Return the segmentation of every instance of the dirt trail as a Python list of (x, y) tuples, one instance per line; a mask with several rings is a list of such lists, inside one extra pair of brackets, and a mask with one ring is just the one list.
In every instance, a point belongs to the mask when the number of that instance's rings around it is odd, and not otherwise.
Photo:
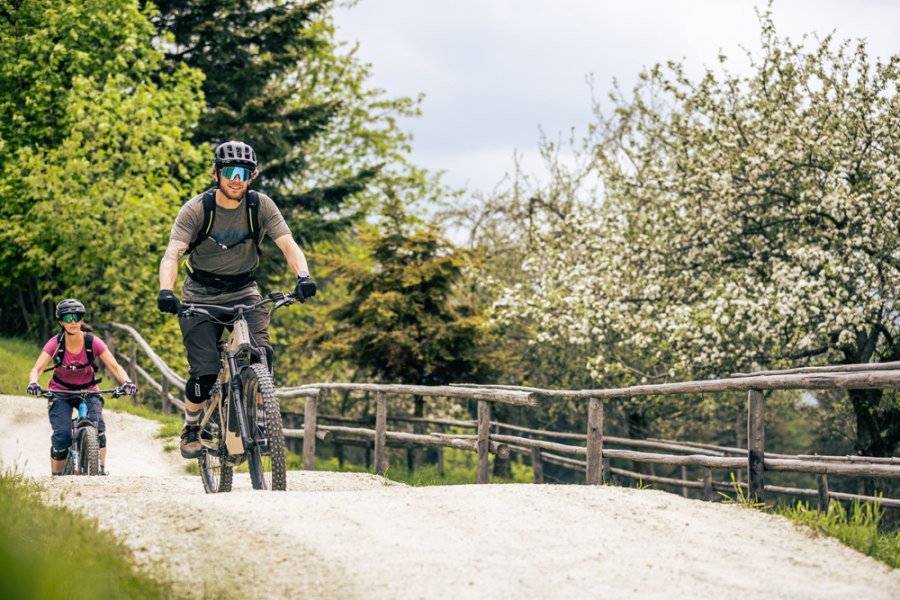
[(290, 472), (288, 493), (252, 492), (248, 478), (237, 476), (234, 493), (205, 496), (198, 476), (185, 476), (179, 456), (164, 452), (154, 423), (128, 415), (107, 413), (110, 478), (48, 478), (49, 428), (43, 401), (0, 395), (0, 461), (46, 484), (48, 502), (61, 502), (97, 518), (132, 547), (142, 569), (166, 576), (177, 594), (195, 598), (292, 597), (387, 598), (568, 598), (572, 597), (647, 598), (741, 597), (887, 600), (900, 597), (900, 570), (893, 570), (832, 540), (811, 537), (782, 519), (733, 506), (692, 501), (661, 492), (610, 487), (506, 485), (413, 488), (392, 484), (372, 475)]

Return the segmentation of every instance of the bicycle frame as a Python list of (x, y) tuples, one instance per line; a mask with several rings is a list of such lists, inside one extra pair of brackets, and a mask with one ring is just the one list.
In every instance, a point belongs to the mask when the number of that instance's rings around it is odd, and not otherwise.
[[(247, 399), (243, 399), (242, 382), (237, 374), (245, 367), (254, 362), (258, 362), (268, 368), (265, 352), (255, 346), (244, 312), (255, 310), (269, 303), (275, 303), (272, 310), (292, 303), (298, 299), (291, 294), (275, 293), (269, 294), (269, 297), (253, 304), (236, 306), (228, 308), (213, 305), (194, 303), (185, 303), (181, 316), (190, 317), (196, 314), (203, 314), (212, 317), (209, 309), (232, 313), (234, 320), (229, 325), (231, 329), (222, 352), (222, 362), (216, 384), (201, 418), (200, 424), (201, 430), (206, 430), (213, 415), (217, 412), (214, 408), (218, 405), (224, 421), (225, 429), (223, 433), (227, 454), (232, 457), (245, 455), (248, 448), (256, 443), (250, 431), (246, 410)], [(217, 445), (201, 438), (201, 442), (208, 450), (218, 450)], [(228, 391), (228, 402), (223, 402), (225, 389)]]
[[(234, 375), (239, 372), (239, 362), (249, 364), (253, 359), (245, 358), (248, 354), (255, 356), (258, 361), (265, 364), (265, 354), (252, 346), (252, 339), (247, 322), (241, 310), (226, 343), (222, 369), (219, 374), (220, 390), (229, 389), (229, 400), (222, 407), (226, 427), (225, 436), (225, 444), (229, 455), (237, 455), (244, 454), (246, 449), (253, 441), (250, 434), (243, 396), (239, 377)], [(206, 422), (200, 422), (204, 427), (213, 411), (209, 411), (206, 416)], [(231, 427), (237, 424), (237, 432)], [(232, 409), (235, 413), (232, 420)]]

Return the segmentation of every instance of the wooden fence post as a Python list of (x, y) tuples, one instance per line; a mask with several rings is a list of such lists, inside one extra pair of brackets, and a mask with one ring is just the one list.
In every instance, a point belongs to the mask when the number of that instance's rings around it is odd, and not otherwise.
[[(443, 477), (445, 474), (445, 464), (444, 449), (441, 445), (436, 448), (437, 460), (438, 474)], [(443, 425), (438, 425), (437, 428), (438, 433), (442, 433), (446, 430)]]
[(386, 441), (387, 404), (385, 392), (378, 391), (376, 394), (376, 412), (374, 450), (374, 469), (376, 475), (384, 476), (387, 468)]
[(489, 402), (482, 400), (478, 400), (477, 441), (477, 454), (476, 483), (481, 484), (488, 483), (489, 473), (489, 445), (490, 413), (491, 411)]
[(829, 504), (829, 491), (828, 487), (827, 476), (823, 474), (816, 474), (818, 509), (821, 512), (827, 512)]
[(136, 350), (136, 346), (135, 342), (132, 337), (129, 342), (129, 354), (128, 375), (132, 382), (137, 381), (137, 373)]
[(760, 390), (749, 390), (748, 395), (748, 420), (747, 424), (748, 458), (748, 495), (750, 500), (755, 503), (765, 501), (764, 479), (765, 427), (765, 398)]
[[(688, 476), (687, 466), (682, 464), (681, 471), (681, 478), (686, 481)], [(687, 486), (682, 486), (682, 496), (685, 498), (689, 498), (689, 491)]]
[(115, 351), (116, 345), (113, 330), (111, 327), (103, 327), (104, 337), (104, 341), (106, 342), (108, 350), (110, 351), (112, 355), (115, 355)]
[(704, 474), (702, 479), (703, 487), (703, 496), (705, 501), (712, 501), (713, 499), (712, 474), (712, 470), (708, 468), (703, 469)]
[(304, 470), (314, 470), (314, 464), (316, 445), (317, 413), (317, 398), (312, 397), (306, 400), (304, 414), (303, 462), (304, 461)]
[(161, 409), (164, 414), (170, 414), (172, 411), (172, 407), (169, 401), (169, 381), (163, 374), (160, 379), (161, 389)]
[(538, 484), (544, 483), (542, 463), (542, 453), (540, 449), (536, 448), (531, 448), (531, 459), (533, 471), (533, 483)]
[(603, 484), (603, 401), (596, 398), (590, 398), (589, 405), (587, 431), (587, 453), (586, 484), (591, 485)]

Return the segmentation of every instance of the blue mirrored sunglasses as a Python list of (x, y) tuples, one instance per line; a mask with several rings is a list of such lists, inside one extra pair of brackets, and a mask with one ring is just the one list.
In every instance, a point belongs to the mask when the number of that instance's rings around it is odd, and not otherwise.
[(226, 166), (221, 168), (219, 172), (227, 179), (232, 180), (237, 176), (243, 182), (249, 181), (252, 175), (253, 171), (245, 167), (239, 166)]

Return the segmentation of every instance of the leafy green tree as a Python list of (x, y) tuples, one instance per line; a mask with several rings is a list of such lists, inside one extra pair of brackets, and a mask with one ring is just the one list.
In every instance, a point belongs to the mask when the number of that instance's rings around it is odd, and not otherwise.
[(47, 0), (40, 2), (2, 3), (0, 57), (3, 94), (0, 98), (0, 143), (10, 160), (0, 177), (0, 274), (0, 291), (5, 299), (0, 311), (3, 332), (45, 334), (53, 321), (53, 305), (62, 297), (77, 296), (88, 304), (92, 321), (116, 319), (139, 323), (155, 312), (156, 267), (172, 220), (184, 196), (196, 188), (203, 165), (201, 157), (185, 137), (201, 112), (200, 72), (184, 67), (169, 75), (160, 71), (162, 56), (152, 47), (156, 31), (133, 0), (93, 0), (77, 3)]
[[(497, 305), (504, 320), (529, 319), (547, 339), (560, 339), (595, 349), (589, 366), (598, 380), (629, 372), (647, 380), (727, 374), (732, 371), (810, 363), (862, 363), (898, 360), (900, 353), (896, 291), (900, 278), (896, 254), (900, 208), (898, 153), (900, 56), (870, 61), (864, 41), (836, 43), (830, 36), (808, 45), (778, 38), (770, 13), (761, 14), (761, 53), (749, 56), (752, 71), (745, 76), (728, 73), (723, 55), (721, 74), (708, 70), (699, 81), (692, 81), (677, 62), (644, 71), (631, 97), (612, 93), (612, 111), (600, 111), (594, 129), (598, 175), (606, 186), (603, 205), (574, 211), (559, 225), (543, 232), (540, 256), (524, 263), (531, 280), (542, 279), (544, 292), (525, 295), (526, 286), (508, 288)], [(893, 392), (850, 391), (849, 402), (856, 419), (856, 452), (879, 456), (892, 454), (900, 439), (900, 408)], [(561, 316), (549, 323), (539, 320), (551, 308)]]
[(405, 166), (404, 152), (408, 149), (407, 136), (396, 127), (396, 117), (417, 115), (417, 102), (406, 98), (384, 99), (382, 90), (366, 88), (369, 67), (338, 46), (328, 12), (332, 2), (325, 0), (307, 2), (228, 0), (157, 0), (160, 12), (155, 22), (160, 31), (173, 35), (175, 43), (164, 47), (171, 71), (186, 63), (206, 73), (203, 89), (207, 106), (193, 135), (195, 143), (217, 143), (229, 139), (241, 139), (253, 145), (261, 161), (261, 175), (253, 186), (276, 199), (305, 248), (346, 231), (363, 216), (372, 203), (380, 183), (415, 174), (415, 168)]
[(411, 224), (397, 202), (387, 208), (378, 234), (368, 234), (370, 255), (368, 263), (340, 261), (334, 264), (336, 276), (346, 284), (350, 296), (332, 314), (334, 325), (320, 332), (311, 340), (332, 360), (349, 360), (377, 381), (423, 385), (438, 385), (462, 381), (482, 381), (491, 371), (484, 344), (488, 335), (483, 317), (476, 313), (469, 302), (454, 293), (463, 271), (470, 265), (472, 256), (441, 237), (434, 227)]

